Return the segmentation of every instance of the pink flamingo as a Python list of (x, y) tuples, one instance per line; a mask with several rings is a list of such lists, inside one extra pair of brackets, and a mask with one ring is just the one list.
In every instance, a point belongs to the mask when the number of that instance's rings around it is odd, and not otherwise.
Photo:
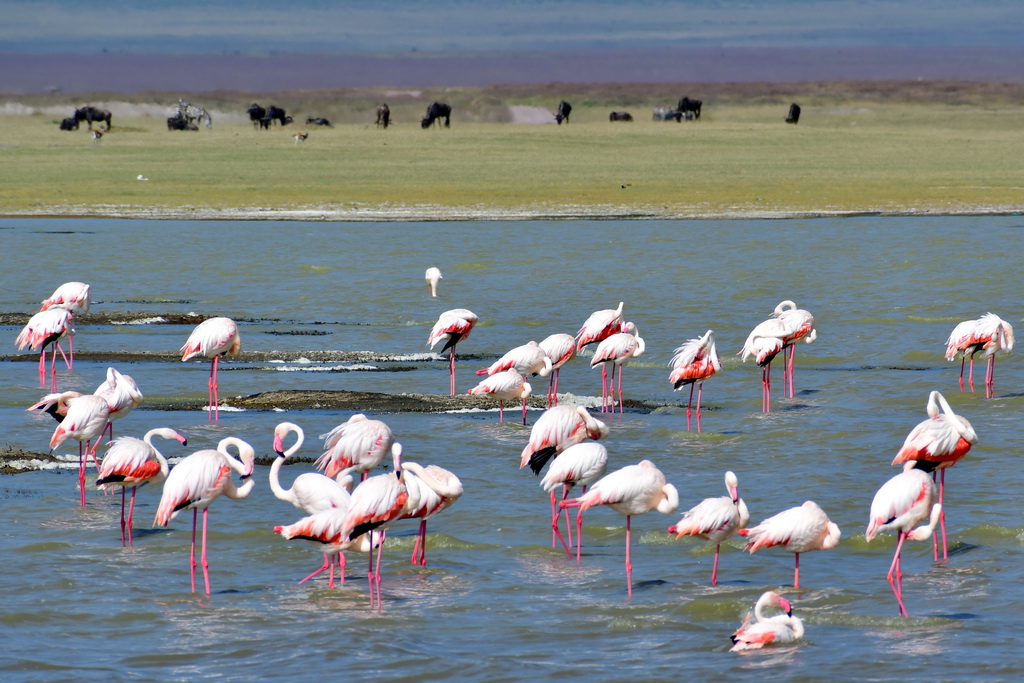
[(62, 417), (50, 440), (51, 450), (55, 449), (70, 438), (79, 441), (79, 477), (80, 501), (82, 506), (86, 505), (85, 483), (87, 458), (90, 454), (96, 464), (96, 449), (109, 419), (109, 408), (107, 402), (101, 397), (93, 395), (83, 395), (76, 392), (71, 391), (60, 394), (50, 394), (26, 410), (41, 410), (49, 413), (57, 419)]
[[(65, 308), (74, 314), (81, 313), (88, 313), (91, 303), (90, 285), (80, 282), (68, 282), (61, 285), (45, 300), (41, 302), (40, 312), (53, 308)], [(69, 339), (69, 370), (73, 365), (74, 355), (73, 332)]]
[(324, 451), (314, 465), (332, 479), (344, 470), (348, 470), (360, 473), (362, 481), (366, 479), (369, 471), (377, 467), (391, 450), (394, 443), (394, 436), (389, 426), (382, 421), (369, 419), (364, 414), (358, 413), (351, 416), (348, 421), (336, 427), (330, 432), (319, 437), (325, 439)]
[(548, 336), (538, 344), (552, 362), (552, 372), (550, 376), (547, 404), (548, 408), (558, 404), (558, 383), (560, 368), (576, 356), (576, 342), (574, 336), (564, 333), (557, 333)]
[(538, 475), (549, 460), (572, 445), (579, 443), (589, 438), (598, 440), (608, 435), (608, 428), (605, 423), (592, 417), (583, 406), (563, 406), (559, 405), (546, 410), (538, 419), (532, 428), (529, 442), (522, 452), (520, 470), (528, 464), (534, 473)]
[(349, 542), (366, 533), (370, 538), (370, 545), (374, 546), (374, 535), (381, 533), (375, 572), (372, 552), (369, 561), (368, 578), (372, 608), (375, 602), (379, 609), (381, 605), (381, 591), (380, 562), (386, 529), (404, 515), (416, 509), (418, 502), (419, 486), (407, 486), (406, 479), (409, 475), (403, 475), (401, 444), (395, 443), (391, 449), (394, 466), (394, 472), (370, 477), (358, 485), (353, 492), (348, 511), (345, 516), (340, 535), (343, 542)]
[(182, 354), (182, 362), (201, 355), (212, 359), (208, 387), (209, 404), (208, 409), (211, 419), (219, 420), (219, 396), (217, 379), (219, 359), (222, 354), (237, 356), (241, 351), (241, 342), (237, 324), (228, 317), (216, 317), (205, 320), (196, 327), (180, 350)]
[(702, 386), (705, 381), (721, 370), (721, 364), (716, 348), (713, 330), (708, 330), (702, 337), (691, 339), (676, 349), (669, 365), (672, 369), (669, 380), (676, 391), (687, 385), (691, 386), (687, 410), (687, 431), (691, 426), (691, 408), (693, 400), (693, 388), (696, 384), (698, 389), (696, 415), (697, 431), (701, 432), (701, 410)]
[(741, 529), (738, 534), (749, 538), (746, 548), (751, 554), (763, 547), (781, 546), (785, 550), (795, 553), (794, 588), (799, 588), (799, 554), (817, 550), (827, 550), (837, 547), (841, 538), (840, 528), (828, 519), (824, 511), (814, 501), (806, 501), (803, 505), (786, 510), (762, 521), (759, 525), (749, 529)]
[(513, 367), (491, 375), (466, 392), (471, 395), (489, 395), (499, 400), (499, 422), (503, 422), (504, 401), (522, 399), (522, 416), (523, 424), (527, 425), (527, 399), (532, 393), (532, 385)]
[(622, 316), (624, 303), (620, 301), (616, 309), (608, 309), (596, 311), (590, 315), (576, 334), (577, 346), (577, 353), (582, 350), (584, 346), (601, 341), (611, 335), (622, 331), (624, 321)]
[[(109, 490), (115, 486), (120, 486), (122, 494), (120, 527), (122, 545), (133, 546), (133, 516), (135, 499), (138, 488), (148, 483), (158, 484), (164, 481), (168, 474), (168, 462), (152, 443), (153, 436), (179, 441), (183, 446), (187, 446), (187, 438), (170, 428), (156, 428), (148, 431), (142, 439), (126, 436), (119, 437), (112, 442), (101, 462), (96, 484), (100, 490)], [(126, 521), (125, 512), (125, 498), (127, 488), (131, 488), (131, 498)]]
[(987, 399), (994, 396), (994, 374), (995, 354), (1000, 350), (1011, 352), (1014, 344), (1013, 327), (993, 313), (988, 313), (978, 319), (963, 321), (955, 327), (947, 340), (946, 359), (952, 362), (959, 352), (962, 360), (959, 381), (961, 392), (964, 386), (963, 375), (965, 360), (970, 357), (969, 386), (974, 391), (973, 374), (974, 355), (984, 349), (987, 362), (985, 383)]
[(402, 466), (404, 471), (415, 475), (404, 478), (408, 487), (418, 487), (418, 493), (412, 497), (418, 499), (418, 504), (411, 507), (401, 518), (405, 519), (420, 518), (420, 523), (411, 560), (412, 564), (426, 565), (426, 538), (427, 520), (451, 506), (464, 492), (462, 483), (454, 473), (435, 465), (424, 467), (415, 462), (403, 461)]
[(667, 482), (662, 472), (650, 460), (644, 460), (636, 465), (631, 465), (606, 475), (594, 484), (588, 492), (580, 497), (562, 501), (559, 506), (563, 509), (573, 507), (578, 508), (578, 514), (596, 505), (607, 505), (626, 517), (626, 556), (625, 563), (627, 578), (628, 596), (632, 595), (632, 569), (630, 548), (631, 518), (655, 509), (663, 514), (670, 514), (676, 511), (678, 504), (678, 493), (675, 487)]
[(339, 508), (328, 508), (311, 514), (290, 525), (274, 527), (274, 531), (289, 540), (298, 539), (307, 540), (318, 544), (325, 556), (324, 567), (305, 579), (300, 584), (330, 567), (328, 588), (335, 588), (334, 567), (338, 564), (341, 584), (345, 582), (345, 551), (371, 553), (374, 547), (379, 547), (382, 538), (378, 537), (374, 546), (370, 545), (369, 533), (350, 541), (343, 539), (341, 535), (347, 509)]
[[(245, 499), (256, 484), (252, 478), (255, 462), (255, 451), (249, 444), (239, 438), (229, 437), (220, 441), (216, 450), (207, 449), (198, 451), (186, 457), (170, 471), (165, 482), (163, 492), (154, 521), (153, 526), (165, 527), (182, 510), (193, 509), (193, 523), (190, 556), (191, 591), (195, 593), (195, 574), (196, 570), (195, 549), (196, 532), (199, 509), (203, 512), (201, 559), (206, 594), (210, 594), (207, 553), (207, 527), (209, 506), (222, 495), (235, 500)], [(231, 479), (231, 471), (239, 473), (242, 483), (239, 487)], [(233, 446), (238, 452), (237, 460), (227, 451)]]
[(813, 318), (809, 312), (797, 308), (794, 302), (787, 300), (782, 302), (775, 308), (772, 317), (756, 326), (751, 332), (739, 354), (744, 362), (752, 355), (762, 370), (762, 412), (770, 412), (770, 363), (779, 352), (789, 350), (784, 356), (784, 396), (786, 392), (788, 379), (788, 389), (790, 397), (794, 396), (792, 369), (794, 354), (792, 346), (796, 341), (802, 340), (806, 343), (812, 343), (816, 338), (816, 331), (813, 327)]
[(51, 353), (51, 391), (56, 392), (57, 388), (55, 365), (57, 351), (61, 354), (69, 371), (72, 369), (72, 363), (65, 354), (59, 343), (60, 339), (66, 336), (73, 336), (73, 312), (64, 308), (49, 308), (33, 315), (14, 341), (19, 350), (27, 347), (33, 350), (40, 349), (39, 375), (41, 386), (45, 386), (46, 364), (46, 346), (53, 346)]
[[(917, 468), (933, 474), (933, 478), (938, 478), (939, 490), (939, 503), (944, 505), (944, 480), (945, 470), (959, 462), (979, 439), (968, 421), (954, 412), (945, 398), (937, 391), (931, 391), (926, 408), (929, 418), (915, 426), (908, 435), (903, 445), (891, 464), (896, 465), (915, 460)], [(945, 515), (943, 511), (940, 518), (943, 552), (943, 560), (948, 559), (948, 554), (945, 524)], [(937, 560), (937, 542), (933, 538), (935, 560)]]
[(425, 272), (425, 278), (431, 297), (436, 297), (438, 284), (443, 277), (440, 270), (436, 267), (428, 267)]
[[(330, 509), (346, 511), (350, 501), (350, 491), (353, 481), (348, 469), (341, 470), (334, 479), (316, 472), (304, 473), (295, 478), (290, 488), (284, 489), (280, 483), (280, 471), (286, 460), (296, 454), (301, 448), (304, 441), (304, 431), (297, 425), (290, 422), (282, 422), (276, 426), (274, 433), (273, 448), (277, 456), (271, 466), (268, 478), (270, 488), (276, 498), (292, 505), (307, 515)], [(324, 564), (317, 570), (300, 581), (299, 584), (305, 583), (327, 569), (331, 570), (331, 587), (333, 587), (333, 568), (331, 564), (332, 556), (336, 556), (341, 566), (341, 576), (344, 583), (344, 554), (340, 552), (333, 553), (324, 551)], [(283, 442), (291, 433), (296, 435), (296, 442), (285, 451)]]
[[(591, 369), (602, 364), (602, 412), (608, 411), (614, 412), (615, 377), (618, 373), (618, 390), (620, 415), (623, 411), (622, 376), (625, 364), (632, 358), (638, 357), (645, 352), (645, 343), (635, 326), (631, 321), (622, 326), (623, 331), (612, 335), (600, 342), (591, 361)], [(612, 365), (611, 382), (606, 386), (605, 381), (607, 372), (604, 367), (608, 364)]]
[[(777, 645), (788, 644), (801, 639), (805, 632), (802, 620), (792, 615), (792, 607), (788, 600), (773, 591), (763, 593), (755, 605), (754, 614), (756, 621), (751, 625), (749, 612), (739, 629), (731, 636), (733, 646), (729, 651), (738, 651), (752, 649), (759, 649), (767, 645)], [(763, 610), (768, 607), (779, 607), (784, 613), (769, 617), (763, 616)]]
[[(878, 532), (893, 530), (897, 531), (898, 541), (887, 579), (897, 599), (900, 616), (909, 616), (902, 599), (901, 549), (905, 540), (926, 540), (931, 537), (941, 514), (941, 505), (934, 502), (937, 494), (935, 484), (926, 472), (914, 468), (916, 461), (906, 461), (902, 472), (888, 480), (876, 493), (871, 504), (868, 527), (864, 536), (869, 543)], [(930, 524), (915, 529), (914, 526), (931, 516)]]
[[(562, 500), (566, 500), (572, 487), (577, 484), (581, 485), (583, 494), (587, 493), (589, 485), (599, 480), (606, 473), (607, 451), (603, 445), (595, 442), (583, 442), (568, 447), (553, 461), (546, 474), (540, 482), (540, 486), (551, 494), (552, 506), (552, 531), (565, 548), (567, 555), (571, 556), (570, 546), (572, 542), (571, 529), (568, 510), (565, 511), (567, 531), (570, 535), (568, 545), (559, 530), (560, 511), (555, 504), (555, 489), (561, 485), (563, 491)], [(576, 543), (576, 556), (579, 563), (581, 556), (581, 535), (582, 513), (577, 516)]]
[(444, 343), (439, 353), (443, 354), (446, 350), (450, 350), (449, 355), (450, 387), (450, 395), (455, 396), (455, 375), (456, 345), (461, 341), (467, 338), (478, 321), (478, 316), (467, 309), (453, 309), (442, 313), (429, 334), (427, 344), (432, 350), (440, 341)]
[(716, 547), (711, 581), (711, 585), (717, 585), (717, 572), (721, 543), (737, 534), (749, 522), (749, 513), (746, 505), (738, 494), (738, 478), (733, 472), (729, 471), (724, 475), (728, 496), (707, 498), (685, 513), (678, 523), (668, 528), (668, 532), (679, 538), (685, 535), (703, 538), (715, 543)]
[(132, 377), (122, 374), (112, 366), (107, 368), (107, 379), (95, 390), (94, 395), (101, 396), (107, 401), (109, 409), (109, 419), (108, 426), (111, 440), (113, 438), (113, 421), (122, 418), (144, 402), (144, 397), (138, 386)]
[(552, 362), (544, 350), (533, 340), (526, 344), (516, 347), (509, 351), (487, 368), (476, 371), (477, 376), (488, 375), (514, 368), (524, 376), (537, 376), (546, 377), (552, 372)]

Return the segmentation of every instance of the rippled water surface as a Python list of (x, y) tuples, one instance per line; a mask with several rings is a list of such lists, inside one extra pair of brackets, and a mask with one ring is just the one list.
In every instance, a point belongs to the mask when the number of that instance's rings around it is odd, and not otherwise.
[[(1023, 620), (1021, 425), (1024, 365), (1017, 354), (998, 357), (994, 399), (957, 388), (958, 364), (943, 360), (944, 342), (955, 323), (993, 311), (1015, 325), (1021, 322), (1022, 217), (858, 218), (797, 221), (332, 223), (1, 220), (0, 312), (30, 314), (61, 281), (82, 280), (93, 284), (94, 314), (231, 316), (242, 321), (243, 350), (290, 353), (288, 362), (233, 361), (222, 364), (222, 399), (279, 388), (447, 393), (447, 364), (425, 353), (426, 334), (441, 311), (462, 306), (476, 311), (482, 323), (460, 347), (459, 391), (475, 384), (473, 372), (514, 346), (558, 332), (574, 333), (590, 312), (623, 302), (648, 347), (624, 372), (625, 396), (665, 407), (609, 417), (609, 470), (650, 458), (680, 490), (680, 513), (705, 497), (724, 495), (723, 473), (734, 470), (754, 522), (813, 498), (844, 531), (839, 548), (802, 556), (800, 591), (792, 588), (793, 555), (775, 548), (748, 555), (736, 539), (723, 548), (718, 587), (709, 586), (713, 546), (670, 538), (664, 530), (680, 516), (652, 513), (633, 519), (633, 598), (626, 599), (623, 517), (605, 508), (587, 513), (581, 567), (550, 546), (546, 496), (518, 461), (530, 429), (487, 412), (374, 414), (390, 423), (409, 460), (442, 465), (460, 476), (467, 492), (452, 509), (431, 520), (427, 567), (409, 565), (415, 523), (394, 526), (384, 554), (382, 611), (369, 611), (364, 555), (352, 555), (344, 587), (295, 583), (321, 562), (315, 547), (275, 536), (272, 527), (298, 520), (298, 511), (273, 497), (260, 466), (255, 490), (246, 501), (218, 500), (210, 513), (211, 596), (188, 591), (189, 514), (164, 529), (148, 529), (160, 490), (140, 490), (135, 548), (121, 549), (117, 525), (120, 498), (89, 491), (88, 507), (77, 506), (76, 476), (69, 468), (0, 476), (4, 646), (0, 666), (5, 680), (84, 679), (185, 680), (209, 679), (518, 680), (885, 679), (1012, 679), (1024, 668), (1019, 636)], [(979, 444), (946, 476), (950, 560), (935, 563), (926, 544), (910, 543), (904, 553), (904, 598), (913, 617), (901, 620), (885, 577), (896, 542), (890, 535), (863, 541), (872, 494), (897, 471), (888, 464), (911, 428), (924, 418), (927, 394), (940, 389), (979, 434)], [(115, 364), (138, 381), (148, 403), (117, 424), (117, 433), (138, 435), (155, 426), (172, 426), (190, 437), (189, 450), (163, 447), (169, 457), (212, 446), (227, 435), (242, 437), (270, 456), (273, 425), (287, 418), (306, 429), (305, 455), (319, 455), (320, 436), (352, 413), (322, 410), (224, 412), (215, 424), (201, 410), (155, 410), (161, 404), (204, 401), (207, 364), (157, 359)], [(760, 370), (735, 356), (750, 329), (787, 298), (814, 313), (819, 339), (796, 352), (796, 398), (782, 399), (778, 368), (772, 414), (760, 413)], [(23, 410), (41, 395), (33, 355), (10, 346), (20, 326), (6, 325), (8, 362), (0, 363), (0, 418), (4, 445), (45, 452), (53, 421)], [(705, 385), (704, 433), (689, 432), (666, 366), (676, 345), (714, 328), (725, 370)], [(762, 591), (780, 589), (806, 623), (806, 639), (799, 646), (752, 653), (729, 653), (729, 637)], [(83, 352), (177, 351), (192, 325), (106, 324), (79, 317), (75, 347)], [(578, 359), (562, 372), (560, 388), (587, 402), (600, 389), (600, 374)], [(81, 360), (58, 376), (61, 389), (92, 390), (103, 380), (108, 361)], [(381, 363), (295, 363), (297, 351), (379, 351)], [(443, 270), (439, 299), (429, 299), (422, 276), (431, 264)], [(309, 464), (285, 467), (286, 484)]]

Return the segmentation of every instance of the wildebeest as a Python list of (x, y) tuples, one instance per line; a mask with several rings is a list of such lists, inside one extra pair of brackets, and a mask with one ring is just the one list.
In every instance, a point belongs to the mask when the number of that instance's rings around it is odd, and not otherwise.
[(264, 118), (261, 122), (261, 127), (269, 128), (269, 122), (275, 120), (276, 120), (283, 126), (292, 121), (291, 117), (286, 116), (285, 110), (275, 105), (270, 105), (266, 110), (266, 114)]
[(801, 112), (801, 107), (796, 103), (792, 103), (789, 110), (787, 118), (785, 120), (786, 123), (797, 124), (799, 120)]
[(428, 107), (426, 115), (421, 122), (421, 126), (425, 129), (429, 127), (436, 121), (443, 117), (444, 119), (444, 127), (450, 127), (450, 123), (451, 107), (444, 103), (434, 102)]
[(257, 103), (254, 103), (249, 106), (247, 111), (254, 128), (261, 124), (262, 120), (267, 117), (267, 110)]
[(568, 125), (570, 116), (572, 110), (572, 106), (567, 101), (563, 100), (559, 103), (555, 117), (556, 123), (560, 125), (563, 121)]
[(78, 130), (79, 126), (79, 122), (77, 118), (73, 117), (67, 117), (62, 120), (60, 124), (60, 130)]
[(680, 99), (677, 108), (677, 110), (686, 114), (686, 112), (692, 112), (694, 119), (699, 119), (701, 114), (702, 100), (691, 99), (687, 96)]
[(329, 120), (325, 118), (321, 117), (307, 117), (306, 121), (307, 125), (315, 125), (329, 127), (333, 127)]
[(180, 114), (175, 114), (175, 115), (167, 118), (167, 127), (169, 131), (176, 130), (181, 130), (198, 131), (198, 125), (195, 123), (190, 121), (184, 116)]
[(390, 110), (387, 104), (383, 103), (376, 108), (376, 125), (385, 129), (390, 125)]
[(630, 113), (626, 112), (620, 112), (612, 111), (609, 116), (609, 121), (613, 122), (618, 121), (627, 121), (625, 122), (633, 121), (633, 118)]
[(109, 131), (111, 127), (111, 114), (109, 111), (97, 108), (90, 105), (76, 109), (74, 116), (78, 121), (87, 121), (90, 131), (92, 128), (92, 122), (98, 122), (103, 121), (106, 125), (106, 129)]

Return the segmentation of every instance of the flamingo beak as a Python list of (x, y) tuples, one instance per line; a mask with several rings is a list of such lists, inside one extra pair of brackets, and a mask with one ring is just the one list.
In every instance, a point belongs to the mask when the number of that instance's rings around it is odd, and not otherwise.
[(780, 597), (779, 600), (779, 607), (785, 611), (788, 616), (792, 616), (792, 608), (791, 604), (787, 599)]

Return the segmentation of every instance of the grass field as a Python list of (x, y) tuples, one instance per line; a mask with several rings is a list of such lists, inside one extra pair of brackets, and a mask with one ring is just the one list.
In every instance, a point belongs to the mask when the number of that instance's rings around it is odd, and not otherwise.
[[(784, 96), (769, 103), (724, 102), (710, 107), (697, 122), (653, 122), (648, 108), (632, 108), (634, 123), (610, 123), (606, 116), (614, 102), (577, 101), (571, 125), (522, 125), (454, 120), (451, 129), (422, 130), (412, 112), (399, 109), (398, 124), (385, 131), (350, 116), (331, 129), (297, 125), (259, 132), (242, 120), (216, 120), (212, 130), (168, 132), (162, 118), (115, 118), (113, 130), (95, 143), (85, 131), (61, 132), (51, 115), (3, 116), (0, 143), (6, 162), (0, 168), (0, 215), (155, 215), (175, 211), (254, 212), (265, 209), (307, 211), (310, 217), (433, 218), (483, 216), (674, 216), (787, 215), (872, 212), (895, 213), (964, 213), (1024, 211), (1024, 107), (1016, 101), (992, 104), (868, 101), (822, 96), (805, 105), (800, 125), (786, 125)], [(501, 107), (478, 93), (477, 110)], [(298, 145), (291, 134), (308, 129), (309, 139)]]

